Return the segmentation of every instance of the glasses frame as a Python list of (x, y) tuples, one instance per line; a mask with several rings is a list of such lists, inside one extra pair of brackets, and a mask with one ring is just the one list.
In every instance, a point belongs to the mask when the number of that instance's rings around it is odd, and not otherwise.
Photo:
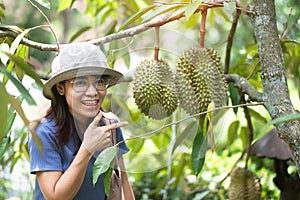
[[(78, 93), (86, 92), (90, 86), (90, 85), (94, 85), (92, 86), (98, 91), (104, 91), (108, 88), (110, 80), (110, 78), (106, 77), (99, 77), (101, 78), (96, 78), (95, 81), (90, 81), (86, 79), (82, 78), (77, 78), (77, 79), (81, 79), (87, 82), (88, 84), (84, 90), (80, 90), (80, 91), (75, 89), (74, 86), (75, 80), (76, 82), (76, 78), (72, 80), (65, 80), (70, 83), (71, 83), (72, 87), (73, 90)], [(97, 84), (96, 82), (102, 79), (106, 80), (106, 83), (105, 88), (101, 89), (98, 89), (96, 85)]]

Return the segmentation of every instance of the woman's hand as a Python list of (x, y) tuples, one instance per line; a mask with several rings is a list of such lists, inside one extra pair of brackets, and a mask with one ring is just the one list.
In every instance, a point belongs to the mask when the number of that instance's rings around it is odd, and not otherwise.
[(125, 122), (121, 122), (104, 126), (98, 126), (99, 123), (102, 117), (102, 113), (100, 112), (99, 112), (91, 123), (86, 130), (84, 134), (83, 144), (86, 149), (92, 154), (96, 152), (96, 151), (100, 151), (112, 145), (111, 134), (111, 130), (121, 127), (125, 126), (129, 123)]

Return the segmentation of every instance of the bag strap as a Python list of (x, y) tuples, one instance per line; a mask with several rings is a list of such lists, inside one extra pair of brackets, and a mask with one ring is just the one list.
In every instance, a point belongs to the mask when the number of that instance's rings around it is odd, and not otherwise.
[[(113, 145), (117, 144), (116, 133), (116, 129), (112, 129), (114, 130), (111, 130), (111, 134), (112, 140)], [(110, 119), (103, 117), (104, 120), (106, 125), (113, 124), (115, 123), (114, 119)], [(118, 155), (117, 155), (115, 160), (114, 167), (115, 170), (118, 169), (119, 165), (118, 167), (118, 160), (117, 162), (118, 158)]]

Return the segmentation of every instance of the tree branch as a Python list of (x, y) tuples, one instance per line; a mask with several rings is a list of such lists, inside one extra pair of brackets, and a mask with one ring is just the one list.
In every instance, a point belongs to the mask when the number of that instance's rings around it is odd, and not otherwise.
[[(154, 27), (158, 27), (173, 21), (178, 20), (184, 17), (185, 17), (185, 13), (183, 10), (182, 12), (176, 15), (172, 15), (172, 13), (168, 13), (161, 16), (163, 17), (155, 18), (153, 19), (148, 22), (119, 32), (108, 35), (107, 36), (88, 41), (88, 42), (93, 44), (98, 45), (104, 44), (112, 41), (128, 37), (131, 37), (147, 30)], [(30, 47), (38, 49), (42, 51), (57, 51), (58, 49), (56, 44), (46, 44), (37, 42), (24, 38), (23, 38), (21, 42), (23, 44)], [(202, 6), (196, 9), (197, 10), (193, 13), (197, 13), (207, 9), (218, 7), (223, 7), (223, 2), (233, 2), (228, 0), (227, 1), (207, 2), (204, 1)], [(0, 33), (0, 38), (3, 37), (10, 37), (14, 38), (18, 35), (12, 31), (8, 30), (3, 31), (3, 29)], [(242, 9), (237, 3), (237, 9), (242, 11), (248, 14), (252, 12)], [(60, 46), (65, 46), (62, 44), (60, 44)]]
[(263, 102), (263, 95), (256, 90), (248, 81), (247, 79), (243, 77), (236, 74), (226, 74), (225, 77), (227, 81), (227, 82), (231, 82), (235, 83), (236, 87), (240, 89), (240, 91), (249, 96), (250, 100), (254, 101)]

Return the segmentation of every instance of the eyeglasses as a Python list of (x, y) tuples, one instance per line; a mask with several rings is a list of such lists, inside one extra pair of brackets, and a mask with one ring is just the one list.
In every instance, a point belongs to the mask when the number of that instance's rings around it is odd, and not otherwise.
[(95, 87), (97, 91), (101, 91), (106, 90), (109, 84), (109, 78), (105, 78), (104, 77), (97, 79), (94, 81), (90, 81), (86, 79), (80, 78), (69, 81), (69, 80), (67, 81), (71, 83), (74, 91), (77, 92), (85, 92), (89, 87), (91, 83), (94, 87)]

